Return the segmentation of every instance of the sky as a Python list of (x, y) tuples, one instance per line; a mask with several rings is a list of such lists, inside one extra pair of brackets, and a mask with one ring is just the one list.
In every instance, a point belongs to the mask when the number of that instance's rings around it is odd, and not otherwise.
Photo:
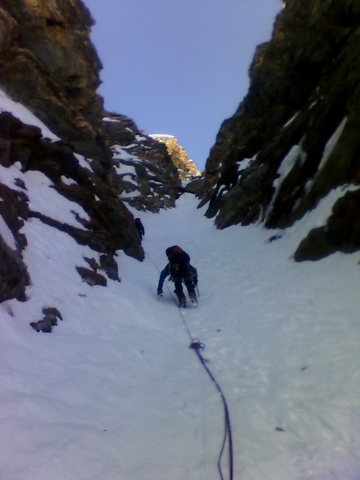
[[(224, 408), (218, 390), (189, 344), (195, 338), (205, 345), (202, 355), (226, 398), (233, 441), (234, 480), (359, 480), (360, 471), (359, 410), (360, 404), (359, 253), (347, 255), (338, 252), (318, 262), (295, 263), (291, 257), (300, 239), (312, 228), (324, 224), (338, 196), (344, 194), (339, 188), (320, 201), (317, 207), (289, 229), (271, 232), (258, 224), (246, 227), (234, 226), (220, 231), (204, 215), (193, 195), (186, 194), (177, 199), (177, 207), (157, 213), (137, 212), (147, 230), (143, 242), (146, 258), (141, 263), (119, 251), (116, 258), (122, 283), (108, 279), (107, 287), (87, 285), (77, 273), (76, 266), (89, 267), (83, 257), (99, 259), (99, 253), (77, 244), (73, 238), (33, 217), (26, 220), (21, 231), (29, 242), (23, 253), (32, 281), (26, 292), (28, 301), (10, 300), (0, 303), (0, 480), (185, 480), (220, 480), (217, 464), (224, 436)], [(49, 179), (39, 171), (23, 171), (19, 162), (7, 168), (0, 165), (1, 182), (14, 190), (21, 191), (19, 179), (24, 182), (31, 209), (83, 229), (76, 216), (87, 218), (82, 207), (57, 193)], [(165, 248), (176, 243), (188, 252), (199, 274), (199, 307), (179, 310), (174, 301), (172, 282), (165, 282), (163, 298), (156, 297), (157, 279), (166, 262)], [(0, 110), (10, 111), (26, 123), (39, 126), (47, 137), (57, 140), (35, 116), (0, 92)], [(34, 332), (29, 323), (41, 319), (43, 306), (56, 307), (63, 317), (51, 334)], [(15, 249), (15, 239), (0, 215), (0, 235), (11, 249)], [(224, 480), (229, 480), (229, 445), (227, 441), (221, 463)], [(91, 162), (78, 155), (79, 162), (91, 170)], [(279, 239), (270, 243), (268, 238), (279, 233)]]
[(83, 0), (96, 22), (91, 35), (104, 67), (101, 73), (102, 85), (98, 90), (105, 101), (105, 108), (116, 113), (124, 114), (133, 119), (139, 128), (149, 134), (173, 134), (198, 167), (202, 171), (222, 122), (234, 114), (239, 104), (246, 94), (249, 86), (248, 70), (257, 45), (270, 40), (275, 17), (284, 3), (280, 0), (102, 0)]

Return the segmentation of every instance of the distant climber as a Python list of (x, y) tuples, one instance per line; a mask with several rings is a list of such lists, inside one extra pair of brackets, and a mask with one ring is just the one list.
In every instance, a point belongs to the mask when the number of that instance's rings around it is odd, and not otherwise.
[(143, 225), (140, 219), (141, 218), (135, 218), (135, 225), (138, 231), (140, 238), (140, 243), (142, 240), (142, 238), (145, 234), (145, 230)]
[(185, 283), (192, 305), (197, 307), (197, 300), (195, 290), (198, 280), (197, 269), (190, 264), (190, 256), (178, 246), (176, 245), (166, 249), (166, 254), (168, 258), (169, 262), (163, 270), (160, 275), (157, 291), (157, 295), (161, 295), (163, 292), (163, 285), (166, 277), (170, 276), (175, 285), (175, 293), (179, 300), (179, 306), (184, 308), (186, 305), (186, 298), (183, 289), (182, 282)]

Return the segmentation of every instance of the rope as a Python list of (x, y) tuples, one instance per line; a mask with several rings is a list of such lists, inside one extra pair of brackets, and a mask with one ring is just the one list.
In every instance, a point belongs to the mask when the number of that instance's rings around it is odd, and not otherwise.
[[(233, 451), (232, 432), (229, 411), (225, 396), (219, 384), (206, 364), (206, 359), (202, 356), (201, 352), (206, 346), (197, 339), (193, 338), (181, 308), (179, 308), (179, 313), (180, 315), (191, 342), (189, 348), (194, 350), (199, 360), (216, 387), (221, 396), (222, 402), (223, 402), (225, 426), (224, 436), (217, 464), (221, 480), (224, 480), (224, 477), (221, 466), (221, 461), (224, 453), (227, 440), (229, 448), (228, 456), (229, 460), (229, 480), (233, 480)], [(149, 254), (145, 252), (147, 257), (155, 267), (159, 273), (161, 273), (155, 262), (154, 262)], [(167, 284), (166, 286), (171, 296), (175, 299), (175, 298)]]
[(205, 369), (211, 379), (215, 384), (217, 389), (221, 396), (224, 408), (225, 418), (225, 430), (224, 437), (218, 461), (218, 467), (221, 479), (224, 480), (224, 479), (221, 467), (221, 461), (224, 451), (227, 438), (229, 442), (229, 476), (230, 480), (234, 479), (233, 478), (233, 451), (232, 432), (229, 411), (227, 404), (226, 399), (220, 386), (216, 380), (212, 373), (206, 364), (206, 361), (201, 354), (200, 350), (204, 350), (205, 345), (201, 343), (195, 338), (191, 343), (189, 348), (194, 349), (201, 363)]

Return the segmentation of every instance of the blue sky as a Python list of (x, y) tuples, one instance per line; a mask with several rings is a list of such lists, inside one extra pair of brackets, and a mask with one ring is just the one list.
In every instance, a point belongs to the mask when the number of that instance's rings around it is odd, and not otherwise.
[(249, 88), (248, 69), (257, 45), (270, 39), (276, 14), (281, 10), (283, 2), (279, 0), (102, 0), (83, 0), (91, 12), (96, 22), (91, 35), (104, 67), (101, 73), (102, 84), (98, 91), (103, 96), (106, 110), (130, 116), (139, 127), (149, 134), (164, 133), (176, 136), (201, 171), (204, 167), (211, 147), (222, 122), (233, 114)]

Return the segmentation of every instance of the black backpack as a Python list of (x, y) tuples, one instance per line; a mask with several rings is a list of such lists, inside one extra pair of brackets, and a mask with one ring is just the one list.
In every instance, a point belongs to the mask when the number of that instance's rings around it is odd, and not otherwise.
[(191, 275), (190, 262), (190, 256), (178, 246), (172, 246), (174, 247), (169, 247), (166, 251), (169, 261), (169, 265), (170, 273), (173, 278), (180, 277), (184, 278)]

